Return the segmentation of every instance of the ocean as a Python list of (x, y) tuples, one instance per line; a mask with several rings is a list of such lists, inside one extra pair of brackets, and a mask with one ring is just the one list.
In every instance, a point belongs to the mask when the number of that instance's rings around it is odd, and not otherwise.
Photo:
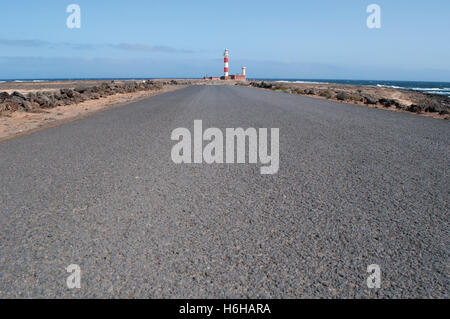
[(352, 85), (367, 86), (378, 87), (382, 87), (406, 90), (424, 92), (422, 93), (436, 94), (441, 95), (450, 96), (450, 82), (434, 82), (406, 81), (388, 81), (366, 80), (351, 80), (329, 79), (274, 79), (266, 78), (264, 79), (260, 78), (251, 80), (257, 80), (272, 81), (284, 83), (322, 83), (324, 84), (331, 83)]
[[(249, 78), (249, 80), (259, 80), (289, 83), (323, 83), (325, 84), (330, 83), (365, 86), (383, 87), (406, 90), (417, 91), (425, 93), (442, 95), (446, 96), (450, 96), (450, 82), (405, 81), (389, 81), (367, 80), (353, 80), (331, 79), (294, 79), (272, 78)], [(133, 80), (156, 79), (154, 78), (75, 78), (71, 79), (67, 78), (66, 79), (62, 78), (63, 79), (0, 79), (0, 83), (11, 82), (44, 82), (61, 81), (96, 80)]]

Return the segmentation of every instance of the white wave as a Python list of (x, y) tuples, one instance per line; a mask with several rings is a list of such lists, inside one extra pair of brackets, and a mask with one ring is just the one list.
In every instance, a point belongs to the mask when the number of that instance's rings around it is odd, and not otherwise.
[(387, 88), (400, 89), (408, 89), (406, 88), (392, 85), (385, 85), (377, 84), (377, 87)]
[(407, 90), (418, 91), (418, 92), (434, 94), (445, 95), (450, 95), (450, 88), (414, 88), (402, 87), (391, 85), (385, 85), (377, 84), (377, 87), (389, 88)]
[(281, 83), (291, 83), (308, 84), (328, 84), (330, 83), (324, 82), (307, 81), (300, 81), (298, 80), (294, 81), (282, 80), (278, 80), (280, 81), (276, 81), (274, 82)]
[(450, 91), (446, 92), (441, 92), (443, 91), (438, 92), (436, 91), (432, 91), (430, 92), (426, 92), (430, 94), (441, 95), (445, 95), (450, 96)]
[(450, 91), (450, 88), (411, 88), (412, 90), (423, 91)]
[[(416, 91), (424, 93), (444, 95), (450, 95), (450, 88), (426, 88), (414, 87), (416, 88), (398, 86), (394, 85), (380, 84), (376, 84), (374, 83), (374, 85), (370, 85), (360, 84), (359, 85), (366, 86), (384, 88), (398, 89), (403, 90)], [(312, 81), (292, 80), (279, 80), (274, 82), (283, 83), (295, 83), (316, 84), (333, 84), (335, 83), (323, 82)], [(345, 84), (343, 83), (336, 83), (339, 84)], [(355, 83), (354, 85), (358, 85), (359, 84)]]
[(26, 81), (19, 80), (15, 80), (12, 82), (21, 83), (22, 83)]
[(321, 82), (309, 81), (295, 81), (295, 83), (299, 83), (314, 84), (330, 84), (326, 82)]
[(32, 82), (38, 83), (43, 82), (49, 82), (46, 80), (33, 80)]

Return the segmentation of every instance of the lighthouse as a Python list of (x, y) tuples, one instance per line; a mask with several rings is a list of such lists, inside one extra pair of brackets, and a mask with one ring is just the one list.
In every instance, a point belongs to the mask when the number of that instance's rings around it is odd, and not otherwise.
[(224, 55), (224, 75), (220, 77), (211, 76), (213, 77), (206, 76), (202, 79), (207, 80), (231, 80), (246, 81), (246, 67), (242, 67), (242, 72), (241, 74), (231, 75), (229, 73), (229, 50), (225, 48)]
[(229, 75), (229, 50), (227, 49), (225, 49), (224, 56), (224, 75), (226, 79)]

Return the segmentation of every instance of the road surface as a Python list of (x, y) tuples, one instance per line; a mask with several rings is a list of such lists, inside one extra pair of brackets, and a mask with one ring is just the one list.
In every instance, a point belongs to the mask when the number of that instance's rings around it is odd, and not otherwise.
[[(449, 245), (449, 125), (447, 121), (245, 87), (215, 86), (192, 86), (19, 138), (0, 143), (0, 297), (77, 297), (168, 298), (250, 297), (261, 298), (371, 297), (449, 297), (448, 249)], [(180, 126), (192, 130), (195, 119), (202, 119), (204, 128), (280, 128), (280, 169), (277, 175), (260, 175), (260, 164), (175, 164), (171, 159), (171, 132)], [(381, 289), (369, 289), (366, 284), (367, 266), (379, 264), (381, 272)], [(69, 289), (65, 283), (69, 274), (65, 268), (76, 263), (81, 269), (81, 288)]]

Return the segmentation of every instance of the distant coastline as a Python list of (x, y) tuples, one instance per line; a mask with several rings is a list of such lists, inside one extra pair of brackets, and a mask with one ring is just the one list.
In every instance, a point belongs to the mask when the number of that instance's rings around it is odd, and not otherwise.
[(255, 80), (276, 82), (283, 83), (294, 83), (317, 84), (337, 84), (361, 86), (385, 88), (420, 92), (439, 95), (450, 96), (450, 82), (439, 82), (417, 81), (396, 81), (362, 80), (352, 80), (330, 79), (253, 79)]
[[(419, 92), (446, 96), (450, 96), (450, 82), (428, 81), (400, 81), (378, 80), (356, 80), (334, 79), (314, 79), (292, 78), (249, 78), (250, 81), (266, 81), (283, 83), (326, 84), (337, 84), (361, 86), (387, 88)], [(93, 80), (97, 81), (118, 80), (151, 80), (162, 79), (160, 78), (150, 77), (146, 78), (142, 77), (138, 77), (134, 78), (65, 78), (43, 79), (0, 79), (0, 83), (6, 83), (11, 82), (22, 83), (35, 82), (33, 83), (50, 82), (75, 81), (88, 81)], [(189, 78), (174, 78), (168, 77), (164, 79), (194, 79), (202, 79), (193, 77)]]

